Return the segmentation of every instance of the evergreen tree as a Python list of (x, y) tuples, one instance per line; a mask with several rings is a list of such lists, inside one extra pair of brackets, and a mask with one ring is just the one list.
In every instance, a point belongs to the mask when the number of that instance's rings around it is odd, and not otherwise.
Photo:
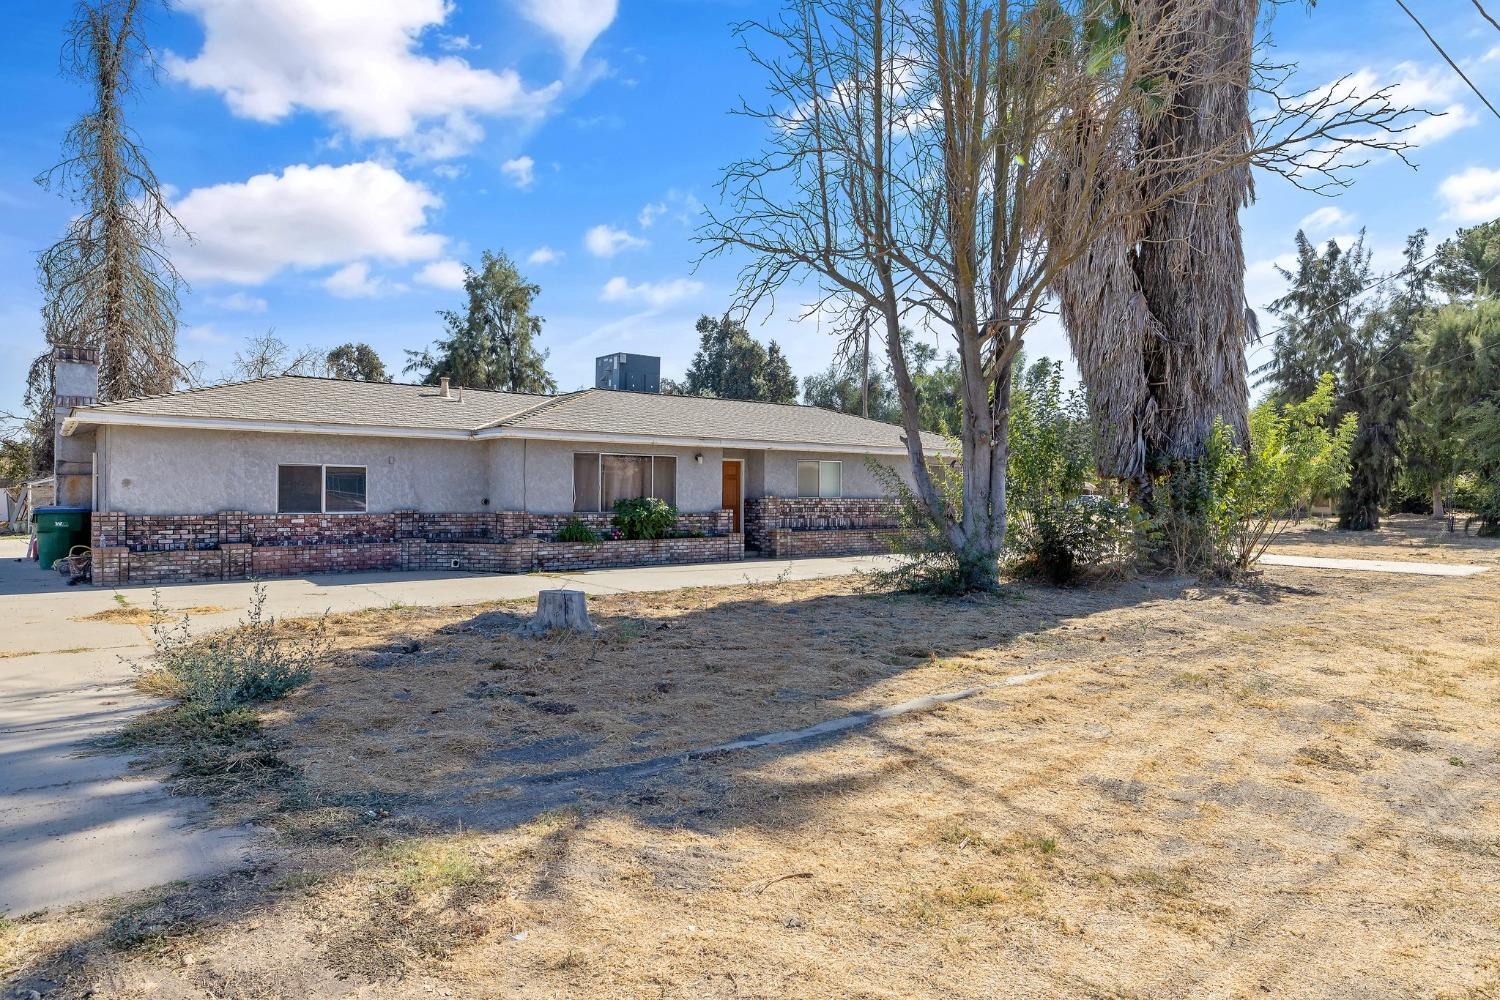
[[(1408, 238), (1400, 286), (1360, 328), (1364, 335), (1359, 342), (1361, 368), (1353, 372), (1351, 382), (1343, 387), (1343, 409), (1358, 412), (1358, 425), (1350, 456), (1351, 478), (1339, 501), (1339, 526), (1350, 530), (1371, 530), (1378, 527), (1380, 510), (1386, 505), (1397, 473), (1400, 440), (1410, 412), (1414, 346), (1420, 320), (1429, 303), (1428, 286), (1431, 266), (1423, 266), (1427, 233), (1423, 230)], [(1374, 358), (1367, 366), (1362, 362), (1373, 352)]]
[(700, 345), (691, 362), (681, 385), (682, 394), (768, 402), (789, 403), (796, 400), (797, 384), (789, 364), (775, 340), (767, 348), (751, 337), (743, 324), (725, 317), (718, 319), (704, 315), (697, 320), (696, 329), (700, 336)]
[[(961, 394), (957, 355), (950, 353), (938, 363), (936, 349), (915, 339), (911, 331), (903, 330), (902, 339), (908, 367), (918, 399), (919, 426), (924, 430), (952, 436), (957, 431)], [(864, 409), (862, 358), (850, 355), (835, 359), (825, 371), (803, 379), (803, 403), (859, 416)], [(901, 422), (901, 406), (891, 378), (888, 363), (871, 369), (869, 380), (869, 418), (895, 424)]]
[(507, 254), (485, 251), (478, 272), (466, 265), (464, 287), (469, 299), (465, 312), (440, 311), (449, 333), (429, 350), (407, 352), (406, 372), (417, 372), (426, 384), (435, 384), (445, 375), (459, 385), (475, 388), (528, 393), (553, 393), (558, 385), (544, 367), (549, 353), (536, 347), (543, 320), (531, 311), (541, 287), (525, 280)]
[(1455, 299), (1484, 298), (1500, 295), (1500, 219), (1472, 227), (1459, 229), (1454, 236), (1440, 244), (1436, 254), (1434, 281), (1443, 292)]
[(1430, 437), (1439, 444), (1439, 462), (1437, 483), (1468, 473), (1478, 487), (1475, 499), (1487, 533), (1500, 532), (1500, 299), (1493, 298), (1449, 304), (1435, 313), (1426, 325), (1421, 354), (1422, 372), (1420, 405)]
[[(864, 406), (862, 370), (859, 359), (849, 357), (834, 360), (823, 372), (803, 378), (803, 403), (851, 415), (861, 415)], [(883, 370), (872, 366), (869, 382), (869, 418), (894, 424), (900, 420), (899, 404)]]
[(329, 351), (325, 356), (326, 369), (329, 377), (344, 380), (375, 382), (389, 382), (389, 376), (381, 359), (370, 345), (363, 343), (346, 343)]
[[(1320, 252), (1299, 229), (1295, 237), (1296, 261), (1292, 268), (1276, 268), (1292, 287), (1270, 305), (1271, 312), (1281, 321), (1274, 338), (1272, 359), (1256, 371), (1262, 384), (1270, 387), (1270, 398), (1279, 405), (1299, 403), (1317, 390), (1321, 373), (1333, 371), (1343, 386), (1357, 384), (1352, 376), (1357, 369), (1371, 309), (1359, 294), (1369, 284), (1372, 270), (1363, 232), (1347, 250), (1331, 239)], [(1345, 410), (1333, 413), (1332, 424), (1336, 425)]]

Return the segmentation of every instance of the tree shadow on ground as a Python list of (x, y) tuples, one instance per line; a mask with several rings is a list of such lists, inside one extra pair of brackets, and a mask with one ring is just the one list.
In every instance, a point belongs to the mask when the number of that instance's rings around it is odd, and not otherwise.
[[(391, 842), (455, 831), (507, 831), (560, 815), (624, 816), (645, 827), (716, 834), (752, 825), (797, 831), (835, 798), (880, 785), (890, 777), (886, 767), (781, 780), (771, 770), (859, 736), (881, 743), (883, 721), (868, 710), (924, 694), (984, 687), (1079, 656), (1078, 645), (1095, 661), (1130, 655), (1139, 626), (1116, 632), (1110, 614), (1193, 596), (1266, 605), (1314, 591), (1257, 580), (1244, 586), (1149, 578), (1089, 589), (1008, 588), (1000, 594), (954, 600), (839, 592), (828, 582), (591, 598), (598, 637), (518, 638), (523, 608), (386, 610), (335, 616), (333, 630), (343, 637), (337, 665), (319, 671), (314, 683), (274, 706), (268, 736), (299, 776), (283, 808), (296, 814), (339, 814), (310, 837), (321, 844)], [(72, 957), (159, 942), (207, 925), (235, 923), (277, 909), (288, 899), (287, 873), (274, 864), (145, 897), (123, 909), (105, 934), (69, 949)], [(40, 963), (18, 980), (23, 989), (43, 989), (69, 966), (68, 954)], [(567, 853), (571, 827), (564, 823), (546, 834), (540, 849)], [(888, 767), (908, 766), (918, 757), (887, 745)], [(528, 893), (556, 893), (545, 868)], [(815, 729), (834, 719), (852, 720), (844, 728)], [(938, 774), (937, 781), (963, 783), (962, 776)]]

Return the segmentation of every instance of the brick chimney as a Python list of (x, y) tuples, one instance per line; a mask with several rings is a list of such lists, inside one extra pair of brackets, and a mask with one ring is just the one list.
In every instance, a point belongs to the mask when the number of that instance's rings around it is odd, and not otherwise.
[(63, 422), (74, 407), (92, 405), (98, 402), (99, 356), (97, 349), (76, 345), (60, 345), (53, 348), (52, 357), (54, 379), (54, 479), (56, 491), (55, 505), (93, 508), (93, 473), (94, 439), (93, 434), (62, 436)]

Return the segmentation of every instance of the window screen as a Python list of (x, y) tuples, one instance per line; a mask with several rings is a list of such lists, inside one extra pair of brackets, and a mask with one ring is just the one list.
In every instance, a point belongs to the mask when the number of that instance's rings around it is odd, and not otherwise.
[(675, 457), (664, 457), (658, 456), (653, 459), (653, 482), (651, 495), (675, 506), (676, 478), (677, 461)]
[(318, 465), (283, 465), (278, 467), (278, 513), (318, 513), (322, 511), (322, 467)]
[(605, 510), (612, 510), (617, 500), (636, 499), (649, 495), (653, 460), (648, 456), (627, 456), (605, 455), (601, 459), (602, 505)]
[(366, 470), (362, 467), (349, 467), (327, 466), (325, 470), (325, 511), (330, 512), (364, 512), (366, 508)]
[(842, 461), (803, 461), (798, 463), (798, 497), (827, 497), (836, 498), (842, 496)]
[(804, 461), (797, 464), (798, 497), (817, 497), (819, 493), (819, 462)]

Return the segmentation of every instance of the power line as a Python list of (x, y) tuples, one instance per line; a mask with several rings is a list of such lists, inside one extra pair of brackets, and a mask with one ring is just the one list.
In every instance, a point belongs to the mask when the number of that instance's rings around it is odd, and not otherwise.
[[(1500, 113), (1441, 46), (1436, 39), (1421, 21), (1407, 6), (1403, 0), (1396, 0), (1397, 4), (1419, 28), (1436, 50), (1496, 117), (1500, 119)], [(1480, 8), (1482, 14), (1484, 8)]]
[(1500, 22), (1497, 22), (1495, 18), (1490, 15), (1480, 3), (1479, 0), (1472, 0), (1474, 5), (1481, 15), (1493, 26), (1500, 31)]
[(1410, 372), (1384, 379), (1380, 381), (1349, 389), (1339, 393), (1339, 397), (1346, 398), (1352, 395), (1396, 381), (1413, 378), (1418, 373), (1462, 361), (1474, 356), (1480, 351), (1483, 345), (1480, 345), (1454, 358), (1446, 358), (1439, 362), (1417, 367)]
[[(1388, 282), (1435, 261), (1439, 253), (1435, 251), (1424, 258), (1395, 271), (1387, 273), (1345, 297), (1327, 305), (1316, 311), (1299, 318), (1304, 321), (1314, 319), (1351, 303), (1357, 298)], [(1247, 352), (1247, 357), (1257, 351), (1274, 347), (1274, 343), (1263, 337), (1251, 351)]]

